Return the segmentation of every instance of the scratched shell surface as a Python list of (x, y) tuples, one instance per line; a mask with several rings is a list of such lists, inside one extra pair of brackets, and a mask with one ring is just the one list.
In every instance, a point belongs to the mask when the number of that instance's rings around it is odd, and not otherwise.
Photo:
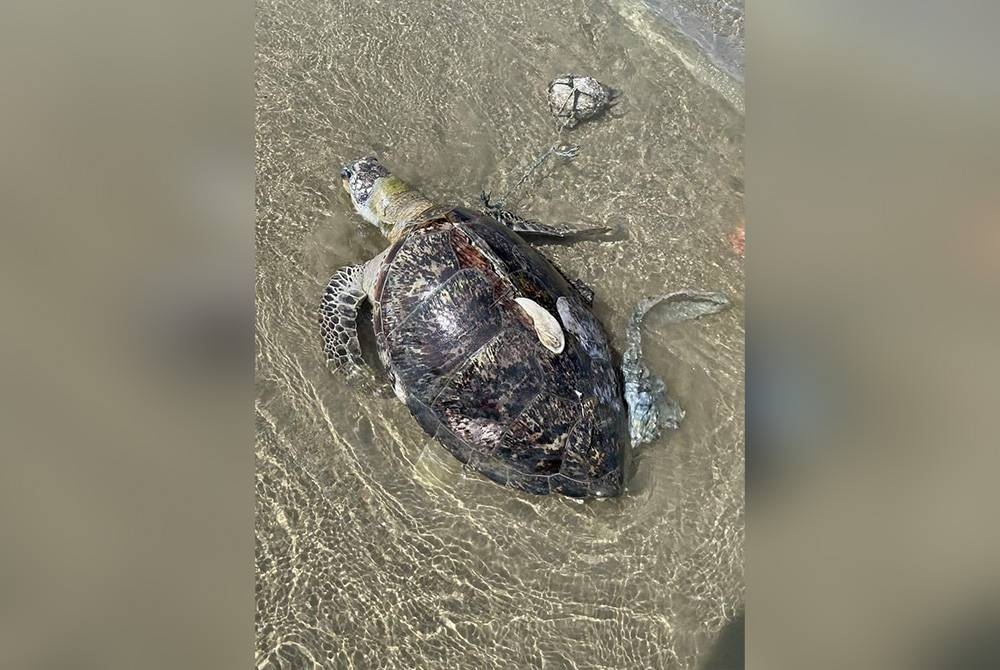
[[(622, 2), (543, 3), (538, 0), (459, 0), (368, 3), (259, 0), (256, 21), (257, 180), (256, 665), (261, 668), (699, 668), (743, 602), (743, 270), (726, 237), (742, 221), (743, 117), (687, 63), (641, 7)], [(597, 312), (619, 352), (630, 306), (642, 296), (687, 287), (720, 290), (735, 298), (735, 309), (696, 323), (667, 327), (650, 314), (643, 350), (688, 413), (682, 427), (638, 453), (625, 496), (588, 504), (509, 491), (464, 470), (395, 399), (360, 393), (324, 368), (314, 315), (323, 286), (336, 267), (371, 258), (389, 245), (345, 203), (336, 178), (342, 163), (375, 149), (395, 172), (436, 198), (473, 203), (482, 186), (501, 193), (555, 137), (545, 97), (546, 82), (562, 72), (587, 72), (625, 93), (612, 118), (579, 127), (565, 138), (583, 146), (572, 164), (551, 166), (528, 197), (512, 201), (521, 212), (551, 223), (620, 226), (627, 234), (613, 241), (543, 247), (567, 274), (585, 279), (597, 291)]]

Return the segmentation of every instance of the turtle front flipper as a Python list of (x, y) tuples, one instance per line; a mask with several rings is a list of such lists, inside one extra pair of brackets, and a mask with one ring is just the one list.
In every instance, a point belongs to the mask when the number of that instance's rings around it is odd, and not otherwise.
[(364, 286), (365, 280), (365, 264), (342, 267), (333, 276), (325, 289), (320, 308), (320, 326), (326, 360), (350, 378), (363, 374), (367, 366), (362, 354), (357, 329), (358, 310), (368, 296)]
[(481, 209), (485, 213), (519, 234), (558, 239), (590, 239), (604, 237), (614, 232), (614, 228), (603, 226), (580, 228), (576, 228), (564, 225), (548, 225), (535, 220), (524, 217), (507, 208), (502, 201), (491, 201), (491, 193), (483, 191), (480, 196)]
[(561, 239), (592, 239), (606, 236), (614, 232), (613, 227), (603, 226), (576, 228), (564, 225), (550, 225), (527, 219), (505, 210), (511, 223), (507, 224), (515, 232), (525, 235), (534, 235), (542, 237)]
[(622, 368), (625, 385), (625, 396), (629, 413), (629, 428), (633, 447), (656, 440), (662, 428), (676, 429), (684, 415), (684, 411), (677, 402), (668, 396), (664, 382), (649, 370), (642, 360), (641, 339), (641, 328), (643, 319), (647, 312), (655, 306), (665, 302), (668, 310), (666, 317), (668, 323), (682, 322), (722, 311), (730, 305), (729, 300), (722, 294), (684, 290), (669, 294), (644, 299), (638, 304), (631, 317), (626, 334), (627, 348), (623, 356)]

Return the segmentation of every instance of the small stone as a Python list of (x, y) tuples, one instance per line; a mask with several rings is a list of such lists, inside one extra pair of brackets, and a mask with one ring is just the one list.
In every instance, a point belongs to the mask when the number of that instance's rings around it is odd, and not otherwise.
[(595, 118), (614, 105), (617, 100), (618, 92), (602, 84), (592, 77), (572, 74), (568, 74), (557, 77), (548, 84), (548, 99), (551, 112), (555, 118), (561, 120), (568, 127), (573, 128), (580, 122)]

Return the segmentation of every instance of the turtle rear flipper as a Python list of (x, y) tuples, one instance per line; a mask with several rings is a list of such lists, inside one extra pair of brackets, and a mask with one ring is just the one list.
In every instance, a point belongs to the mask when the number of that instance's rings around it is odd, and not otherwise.
[(623, 357), (622, 369), (625, 383), (625, 396), (629, 413), (629, 428), (633, 447), (656, 440), (662, 428), (676, 429), (684, 415), (684, 411), (677, 402), (667, 395), (665, 383), (648, 369), (642, 360), (641, 339), (641, 329), (643, 318), (650, 309), (661, 303), (667, 303), (664, 308), (668, 310), (666, 317), (668, 323), (682, 322), (722, 311), (730, 305), (729, 300), (721, 294), (697, 291), (683, 290), (674, 293), (642, 299), (631, 316), (626, 335), (627, 347)]
[(359, 308), (368, 297), (364, 287), (365, 264), (341, 267), (329, 281), (323, 296), (320, 309), (320, 326), (326, 360), (351, 379), (365, 373), (367, 365), (362, 354), (357, 328), (357, 319)]

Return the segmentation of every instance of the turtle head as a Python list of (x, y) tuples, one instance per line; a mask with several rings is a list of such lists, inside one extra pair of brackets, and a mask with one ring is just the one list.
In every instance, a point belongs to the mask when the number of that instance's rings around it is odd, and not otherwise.
[(343, 188), (349, 193), (354, 208), (366, 220), (376, 226), (388, 237), (392, 240), (405, 229), (408, 224), (416, 220), (434, 204), (418, 191), (395, 176), (373, 155), (368, 155), (345, 165), (340, 174)]
[(355, 208), (365, 219), (374, 224), (378, 224), (377, 217), (371, 209), (371, 200), (375, 191), (376, 183), (379, 179), (388, 177), (392, 174), (381, 164), (376, 156), (370, 155), (358, 159), (344, 166), (340, 174), (343, 188), (347, 191)]

